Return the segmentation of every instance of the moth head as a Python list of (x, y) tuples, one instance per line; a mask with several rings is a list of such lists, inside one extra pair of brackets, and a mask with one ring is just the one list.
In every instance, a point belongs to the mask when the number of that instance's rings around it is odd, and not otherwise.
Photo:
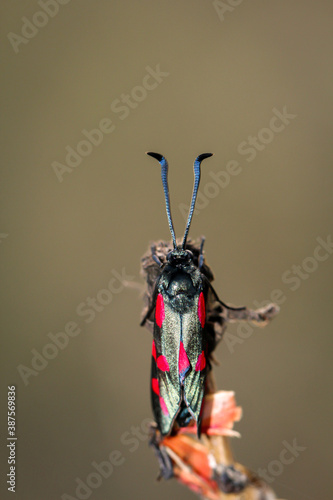
[(167, 254), (167, 261), (172, 265), (177, 266), (178, 264), (183, 265), (189, 263), (193, 261), (193, 253), (189, 250), (185, 250), (181, 248), (177, 247), (178, 248), (174, 249)]

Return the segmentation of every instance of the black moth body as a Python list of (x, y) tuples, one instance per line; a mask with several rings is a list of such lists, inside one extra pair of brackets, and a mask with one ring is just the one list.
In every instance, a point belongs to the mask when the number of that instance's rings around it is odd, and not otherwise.
[(205, 388), (206, 375), (210, 368), (211, 353), (222, 336), (225, 321), (221, 315), (222, 307), (215, 299), (208, 285), (213, 279), (213, 275), (205, 263), (199, 271), (198, 263), (201, 244), (188, 242), (185, 247), (191, 257), (190, 262), (170, 262), (170, 254), (173, 250), (167, 242), (158, 242), (154, 248), (154, 253), (162, 264), (161, 268), (152, 257), (151, 251), (144, 256), (142, 263), (143, 271), (147, 278), (148, 285), (147, 304), (154, 304), (154, 310), (150, 307), (144, 323), (153, 333), (151, 380), (151, 395), (153, 412), (159, 429), (163, 435), (169, 434), (174, 423), (184, 427), (194, 418), (200, 430), (200, 411)]
[(167, 180), (168, 164), (164, 157), (156, 153), (146, 153), (158, 160), (161, 166), (162, 179), (169, 225), (174, 247), (170, 247), (165, 242), (152, 246), (150, 255), (145, 256), (143, 260), (143, 270), (147, 275), (149, 304), (141, 325), (146, 324), (153, 332), (151, 384), (152, 406), (157, 425), (163, 436), (170, 434), (174, 426), (186, 427), (194, 418), (200, 436), (200, 416), (205, 388), (206, 375), (210, 367), (211, 354), (222, 334), (227, 311), (242, 314), (246, 307), (232, 308), (220, 301), (210, 283), (214, 277), (204, 262), (203, 253), (203, 238), (200, 244), (187, 243), (187, 237), (194, 209), (200, 178), (200, 165), (203, 159), (213, 156), (209, 153), (198, 156), (194, 163), (195, 178), (191, 206), (182, 244), (177, 244), (171, 217), (168, 185)]
[(167, 161), (162, 155), (155, 153), (146, 153), (158, 160), (161, 166), (162, 181), (165, 197), (167, 216), (173, 244), (161, 241), (152, 245), (151, 250), (142, 258), (142, 271), (147, 281), (146, 307), (141, 326), (145, 325), (153, 334), (151, 382), (151, 395), (153, 411), (159, 431), (164, 436), (169, 435), (177, 426), (186, 428), (193, 419), (197, 423), (198, 436), (200, 436), (201, 413), (204, 394), (210, 392), (206, 379), (213, 357), (212, 353), (222, 336), (228, 322), (249, 321), (264, 327), (279, 311), (279, 307), (272, 303), (256, 310), (249, 309), (245, 307), (232, 307), (221, 301), (211, 284), (213, 280), (213, 273), (204, 261), (203, 250), (204, 238), (199, 242), (186, 241), (194, 210), (200, 179), (200, 167), (202, 160), (213, 155), (210, 153), (199, 155), (194, 162), (194, 185), (189, 215), (182, 242), (177, 244), (171, 216), (167, 177), (168, 171)]
[(199, 271), (195, 266), (187, 250), (173, 250), (156, 284), (156, 298), (153, 349), (152, 354), (152, 402), (155, 418), (163, 434), (169, 433), (175, 420), (179, 426), (184, 427), (194, 418), (199, 424), (206, 374), (206, 339), (204, 327), (205, 321), (205, 302), (207, 294), (207, 289)]

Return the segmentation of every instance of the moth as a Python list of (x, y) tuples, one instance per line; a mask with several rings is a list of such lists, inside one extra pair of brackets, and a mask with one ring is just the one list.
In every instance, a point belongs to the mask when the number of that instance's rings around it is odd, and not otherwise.
[(231, 307), (221, 301), (211, 284), (213, 275), (209, 267), (205, 264), (203, 252), (204, 238), (197, 244), (187, 241), (200, 181), (201, 163), (204, 159), (211, 157), (213, 153), (205, 153), (198, 156), (194, 162), (194, 184), (190, 209), (182, 243), (177, 243), (171, 215), (168, 182), (168, 164), (166, 158), (159, 153), (146, 153), (160, 162), (167, 217), (172, 239), (172, 248), (168, 243), (160, 242), (151, 246), (151, 253), (143, 257), (143, 269), (148, 282), (147, 309), (140, 326), (146, 325), (153, 332), (151, 378), (151, 398), (153, 411), (158, 428), (162, 436), (167, 436), (175, 429), (188, 426), (190, 422), (195, 421), (200, 436), (201, 413), (207, 374), (211, 367), (212, 352), (221, 338), (227, 321), (238, 320), (251, 320), (259, 323), (266, 322), (275, 312), (269, 309), (253, 311), (243, 307)]

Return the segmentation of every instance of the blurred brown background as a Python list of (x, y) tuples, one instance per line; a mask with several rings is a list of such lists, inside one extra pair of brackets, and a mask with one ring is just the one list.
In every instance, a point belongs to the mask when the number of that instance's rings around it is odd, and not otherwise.
[[(76, 498), (107, 499), (188, 499), (196, 497), (173, 481), (156, 483), (157, 463), (142, 434), (135, 429), (151, 416), (149, 390), (151, 335), (139, 326), (141, 303), (138, 290), (125, 289), (116, 277), (118, 272), (139, 283), (140, 258), (152, 240), (169, 237), (158, 164), (143, 154), (149, 149), (166, 155), (170, 166), (169, 181), (176, 234), (182, 236), (185, 223), (178, 205), (189, 203), (193, 180), (192, 163), (197, 154), (213, 150), (215, 156), (203, 164), (200, 202), (189, 235), (206, 235), (206, 257), (216, 276), (215, 287), (223, 300), (242, 306), (269, 299), (273, 289), (281, 289), (281, 314), (266, 328), (241, 339), (236, 327), (228, 330), (237, 344), (221, 343), (217, 353), (222, 365), (215, 371), (221, 389), (234, 390), (245, 415), (236, 428), (243, 437), (232, 442), (238, 460), (255, 470), (266, 469), (280, 498), (295, 500), (330, 499), (332, 416), (328, 411), (331, 398), (332, 298), (332, 248), (322, 249), (313, 257), (319, 238), (325, 241), (332, 236), (332, 5), (331, 1), (227, 1), (218, 3), (210, 1), (40, 1), (1, 3), (2, 69), (2, 163), (0, 236), (2, 344), (2, 428), (6, 431), (6, 385), (17, 384), (17, 500)], [(304, 448), (291, 464), (277, 465), (286, 444), (295, 442)], [(107, 461), (111, 455), (117, 465), (109, 476), (101, 479), (92, 464)], [(223, 180), (230, 160), (237, 162), (237, 172), (222, 186), (213, 180), (214, 174)], [(4, 431), (1, 468), (2, 480), (8, 470)], [(94, 487), (75, 492), (78, 478), (86, 484), (88, 475)], [(294, 116), (272, 122), (274, 111)], [(81, 151), (81, 158), (72, 152), (66, 166), (67, 147)], [(88, 138), (84, 135), (101, 125), (103, 131)], [(255, 146), (248, 146), (249, 136), (259, 138)], [(66, 328), (77, 336), (56, 335)], [(95, 312), (86, 302), (95, 298)], [(6, 486), (2, 486), (1, 498), (6, 498)]]

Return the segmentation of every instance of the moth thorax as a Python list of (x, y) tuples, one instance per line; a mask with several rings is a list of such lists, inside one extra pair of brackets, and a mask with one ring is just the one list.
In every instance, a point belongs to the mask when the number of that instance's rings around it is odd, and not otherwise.
[(196, 291), (191, 278), (188, 273), (180, 270), (173, 275), (171, 279), (167, 290), (170, 297), (171, 296), (175, 296), (182, 295), (191, 296), (195, 295)]

